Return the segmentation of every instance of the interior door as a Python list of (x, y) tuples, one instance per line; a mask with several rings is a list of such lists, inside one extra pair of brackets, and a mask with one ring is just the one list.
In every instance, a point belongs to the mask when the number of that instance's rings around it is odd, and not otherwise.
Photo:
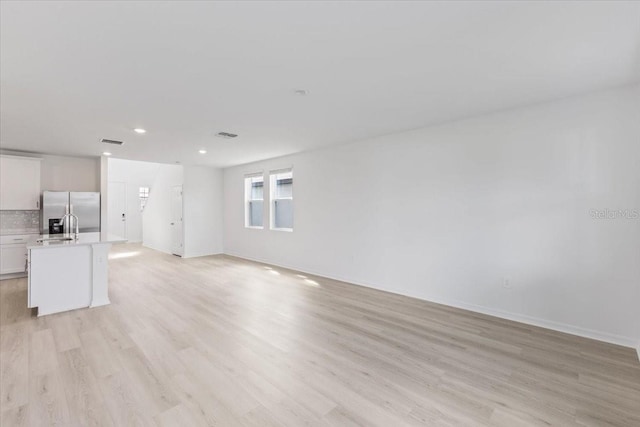
[(183, 209), (182, 190), (182, 186), (174, 186), (172, 189), (172, 219), (170, 224), (172, 229), (171, 231), (172, 235), (172, 254), (182, 256), (183, 254)]
[(126, 183), (122, 182), (108, 182), (107, 205), (108, 229), (108, 233), (119, 237), (126, 238)]

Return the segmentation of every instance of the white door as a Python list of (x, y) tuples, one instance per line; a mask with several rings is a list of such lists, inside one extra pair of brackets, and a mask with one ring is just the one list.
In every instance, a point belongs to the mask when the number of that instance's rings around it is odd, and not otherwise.
[(181, 256), (183, 255), (183, 209), (182, 190), (182, 186), (174, 186), (172, 190), (172, 219), (170, 224), (172, 229), (172, 253)]
[(107, 206), (108, 228), (108, 233), (119, 237), (126, 238), (126, 183), (122, 182), (109, 182), (107, 196), (108, 202)]

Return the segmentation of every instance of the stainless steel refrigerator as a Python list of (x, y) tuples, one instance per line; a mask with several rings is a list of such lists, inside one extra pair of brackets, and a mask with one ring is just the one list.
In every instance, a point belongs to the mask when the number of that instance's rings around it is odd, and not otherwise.
[(100, 192), (70, 192), (44, 191), (42, 198), (42, 215), (41, 228), (42, 234), (68, 233), (75, 231), (75, 224), (71, 224), (68, 217), (63, 226), (58, 226), (61, 219), (66, 213), (71, 213), (77, 216), (79, 221), (79, 230), (81, 233), (86, 232), (100, 232)]

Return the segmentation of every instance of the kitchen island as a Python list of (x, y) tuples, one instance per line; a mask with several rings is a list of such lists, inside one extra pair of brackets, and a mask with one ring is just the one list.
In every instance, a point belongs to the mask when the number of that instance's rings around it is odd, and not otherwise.
[(81, 308), (102, 306), (110, 303), (108, 295), (108, 252), (113, 243), (125, 243), (125, 239), (99, 232), (78, 233), (77, 240), (74, 234), (62, 234), (34, 236), (27, 245), (28, 255), (28, 307), (37, 307), (39, 316)]

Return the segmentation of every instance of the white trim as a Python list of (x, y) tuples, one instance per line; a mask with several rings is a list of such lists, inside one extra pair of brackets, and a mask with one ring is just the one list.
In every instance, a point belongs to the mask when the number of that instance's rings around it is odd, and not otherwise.
[(223, 255), (223, 253), (222, 252), (218, 252), (210, 253), (201, 252), (199, 253), (195, 253), (182, 256), (180, 257), (184, 259), (203, 257), (206, 256), (216, 256)]
[(636, 349), (640, 359), (640, 346), (636, 347), (637, 343), (636, 339), (631, 338), (605, 332), (593, 330), (563, 323), (542, 319), (535, 317), (499, 310), (455, 300), (444, 299), (432, 296), (428, 297), (409, 294), (401, 294), (396, 291), (390, 290), (382, 286), (362, 283), (351, 279), (335, 276), (313, 271), (245, 256), (225, 251), (224, 254), (253, 261), (272, 265), (309, 274), (343, 282), (350, 284), (374, 289), (382, 291), (457, 308), (535, 326), (569, 334)]
[(457, 301), (441, 301), (433, 300), (435, 302), (484, 314), (552, 330), (595, 340), (632, 348), (633, 348), (633, 339), (631, 338), (605, 332), (584, 328), (577, 326), (563, 323), (520, 314), (480, 306)]
[(291, 179), (293, 179), (293, 167), (285, 168), (286, 169), (273, 170), (269, 172), (269, 230), (276, 231), (293, 232), (293, 227), (290, 228), (286, 227), (275, 227), (276, 217), (276, 210), (275, 205), (278, 200), (289, 200), (293, 203), (293, 187), (292, 190), (292, 195), (287, 197), (276, 197), (277, 179), (278, 175), (289, 173), (291, 173)]
[(17, 272), (15, 273), (7, 273), (0, 275), (0, 281), (10, 279), (20, 278), (27, 277), (27, 273), (23, 272)]
[(293, 170), (293, 166), (289, 166), (291, 167), (281, 168), (282, 169), (269, 170), (269, 176), (274, 175), (290, 172), (294, 171)]
[[(265, 203), (266, 181), (263, 172), (253, 174), (245, 175), (243, 182), (244, 186), (244, 224), (245, 228), (254, 229), (264, 229), (264, 219)], [(263, 202), (262, 211), (262, 218), (263, 226), (251, 225), (251, 218), (250, 207), (252, 202), (257, 202), (259, 201)], [(253, 179), (260, 177), (261, 179), (263, 195), (262, 199), (256, 199), (252, 198), (252, 189)]]
[(23, 155), (4, 154), (0, 154), (0, 157), (5, 158), (18, 159), (25, 160), (42, 161), (44, 160), (40, 157), (34, 157), (27, 155), (21, 156)]
[[(154, 250), (165, 254), (174, 255), (171, 251), (167, 251), (158, 247), (151, 245), (143, 243), (142, 246), (146, 248)], [(180, 255), (179, 255), (179, 256), (183, 257)]]
[(639, 362), (640, 362), (640, 343), (639, 343), (636, 348), (636, 350)]

